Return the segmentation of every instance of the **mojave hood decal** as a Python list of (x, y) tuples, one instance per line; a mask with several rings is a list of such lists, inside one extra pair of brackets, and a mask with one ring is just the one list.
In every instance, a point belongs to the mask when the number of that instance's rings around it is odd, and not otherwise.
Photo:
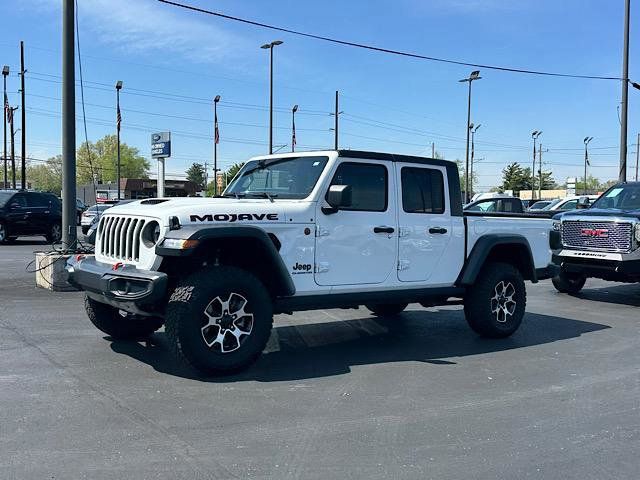
[(279, 217), (277, 213), (219, 213), (217, 214), (206, 214), (202, 215), (196, 214), (190, 214), (189, 217), (191, 222), (227, 222), (232, 223), (238, 221), (277, 221)]

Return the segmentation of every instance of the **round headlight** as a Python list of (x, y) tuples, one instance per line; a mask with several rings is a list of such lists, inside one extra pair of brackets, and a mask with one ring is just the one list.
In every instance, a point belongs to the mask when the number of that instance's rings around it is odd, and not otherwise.
[(157, 244), (159, 240), (161, 231), (159, 223), (156, 221), (152, 221), (147, 223), (143, 229), (141, 234), (141, 238), (143, 243), (146, 247), (151, 248)]
[(634, 234), (636, 241), (640, 243), (640, 223), (637, 223), (634, 228)]

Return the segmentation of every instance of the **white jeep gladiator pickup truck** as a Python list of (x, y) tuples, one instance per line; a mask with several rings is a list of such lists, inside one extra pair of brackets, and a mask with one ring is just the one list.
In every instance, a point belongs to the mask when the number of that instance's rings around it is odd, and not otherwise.
[(398, 315), (411, 301), (433, 306), (464, 302), (465, 317), (473, 330), (486, 337), (507, 337), (517, 330), (522, 320), (526, 301), (525, 280), (535, 281), (553, 276), (549, 238), (552, 220), (529, 214), (463, 214), (458, 170), (454, 162), (391, 154), (344, 150), (284, 154), (253, 158), (246, 163), (220, 198), (160, 198), (137, 201), (109, 209), (99, 222), (94, 256), (77, 256), (68, 263), (69, 281), (86, 291), (85, 308), (95, 326), (114, 338), (137, 338), (148, 335), (163, 325), (177, 358), (207, 374), (236, 371), (251, 364), (262, 353), (271, 332), (274, 314), (314, 309), (366, 307), (376, 315)]

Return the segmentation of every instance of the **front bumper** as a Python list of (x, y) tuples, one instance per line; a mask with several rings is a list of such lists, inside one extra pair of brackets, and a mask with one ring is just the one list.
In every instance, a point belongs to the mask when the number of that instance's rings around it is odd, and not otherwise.
[(96, 261), (94, 256), (79, 256), (68, 260), (66, 269), (69, 275), (68, 282), (85, 291), (92, 299), (131, 313), (148, 316), (161, 316), (164, 310), (168, 281), (166, 273), (138, 269), (131, 265), (116, 264), (112, 265)]
[(552, 254), (552, 264), (560, 267), (561, 271), (569, 273), (576, 273), (584, 275), (588, 277), (598, 278), (611, 281), (626, 282), (640, 282), (640, 259), (625, 260), (623, 254), (621, 260), (572, 257), (559, 255), (560, 249)]

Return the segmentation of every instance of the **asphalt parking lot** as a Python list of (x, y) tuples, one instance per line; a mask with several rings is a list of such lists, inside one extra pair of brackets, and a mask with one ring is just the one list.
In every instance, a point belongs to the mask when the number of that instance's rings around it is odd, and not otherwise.
[(515, 478), (636, 479), (640, 468), (640, 287), (590, 280), (580, 297), (557, 294), (548, 280), (528, 287), (528, 311), (522, 327), (510, 340), (481, 340), (469, 330), (459, 307), (425, 309), (416, 305), (396, 319), (376, 320), (365, 310), (327, 310), (279, 317), (267, 351), (255, 366), (239, 376), (206, 379), (175, 366), (161, 330), (146, 343), (111, 341), (89, 323), (82, 307), (82, 293), (55, 293), (35, 288), (34, 274), (24, 271), (33, 251), (47, 246), (31, 238), (0, 249), (0, 479), (163, 478), (171, 479), (284, 478), (324, 479), (337, 478), (463, 479)]

